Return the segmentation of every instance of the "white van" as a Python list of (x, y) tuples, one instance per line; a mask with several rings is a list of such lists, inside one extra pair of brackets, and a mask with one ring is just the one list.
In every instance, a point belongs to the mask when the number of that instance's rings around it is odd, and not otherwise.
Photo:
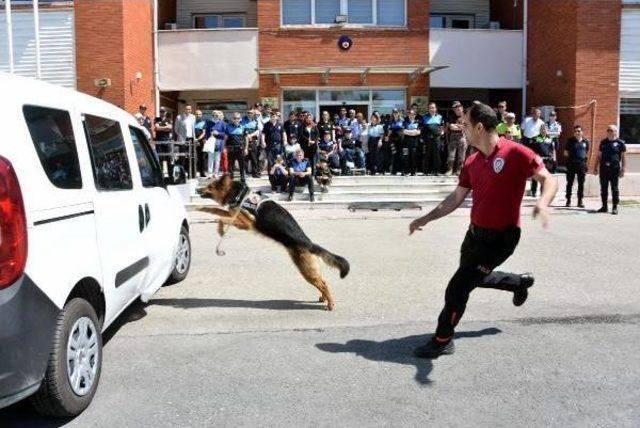
[(187, 215), (177, 189), (166, 184), (154, 152), (142, 129), (131, 115), (108, 103), (81, 93), (33, 80), (0, 73), (0, 117), (2, 133), (0, 140), (0, 409), (30, 395), (37, 411), (54, 416), (73, 416), (83, 411), (94, 396), (100, 376), (102, 361), (102, 333), (130, 303), (140, 297), (145, 301), (165, 283), (182, 281), (188, 273), (191, 253)]

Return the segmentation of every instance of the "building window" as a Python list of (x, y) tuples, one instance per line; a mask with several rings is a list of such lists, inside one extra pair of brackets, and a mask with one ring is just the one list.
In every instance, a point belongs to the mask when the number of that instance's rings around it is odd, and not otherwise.
[(288, 116), (289, 113), (293, 111), (299, 112), (306, 111), (316, 113), (316, 90), (283, 90), (283, 113)]
[(640, 144), (640, 98), (622, 98), (620, 101), (620, 138), (629, 144)]
[(406, 26), (406, 0), (281, 0), (282, 14), (282, 25), (327, 25), (334, 24), (338, 15), (346, 15), (348, 23), (357, 25), (380, 26), (395, 26), (402, 27)]
[(233, 113), (238, 112), (245, 116), (248, 106), (247, 101), (223, 100), (218, 101), (196, 101), (196, 109), (202, 111), (205, 119), (211, 119), (213, 110), (218, 110), (222, 112), (226, 118), (230, 118)]
[(430, 14), (430, 28), (445, 28), (464, 29), (468, 29), (475, 28), (475, 15), (451, 14)]
[(194, 21), (194, 28), (199, 29), (231, 28), (241, 28), (245, 27), (245, 16), (236, 14), (223, 15), (207, 14), (205, 15), (196, 15), (193, 17)]
[(322, 110), (328, 110), (331, 114), (337, 113), (340, 107), (352, 108), (368, 117), (371, 112), (377, 111), (381, 114), (390, 114), (394, 108), (401, 109), (406, 108), (406, 93), (404, 89), (379, 89), (367, 90), (353, 89), (330, 90), (322, 89), (287, 90), (283, 90), (283, 112), (286, 116), (290, 111), (308, 111), (316, 115)]

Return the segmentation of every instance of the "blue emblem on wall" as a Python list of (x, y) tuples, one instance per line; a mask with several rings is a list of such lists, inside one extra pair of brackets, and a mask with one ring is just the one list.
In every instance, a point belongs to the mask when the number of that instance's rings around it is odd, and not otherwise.
[(338, 47), (342, 50), (346, 51), (350, 49), (353, 45), (353, 43), (352, 39), (348, 36), (341, 36), (338, 42)]

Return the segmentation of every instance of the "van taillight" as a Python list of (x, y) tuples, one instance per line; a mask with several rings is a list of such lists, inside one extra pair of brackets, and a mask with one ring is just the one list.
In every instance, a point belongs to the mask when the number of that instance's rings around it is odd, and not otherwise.
[(14, 169), (8, 160), (0, 156), (0, 290), (13, 284), (23, 274), (27, 258), (28, 247), (26, 219), (21, 190)]

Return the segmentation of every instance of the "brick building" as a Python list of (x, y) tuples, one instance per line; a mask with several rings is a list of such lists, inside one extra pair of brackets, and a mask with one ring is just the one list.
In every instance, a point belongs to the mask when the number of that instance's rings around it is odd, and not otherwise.
[[(596, 141), (603, 137), (606, 125), (619, 122), (623, 139), (640, 144), (640, 43), (640, 0), (346, 0), (82, 0), (68, 1), (40, 0), (41, 78), (74, 87), (134, 112), (141, 102), (156, 110), (158, 103), (175, 110), (187, 102), (204, 110), (244, 110), (255, 102), (266, 101), (286, 112), (299, 107), (317, 113), (325, 109), (333, 111), (343, 105), (368, 113), (433, 100), (446, 108), (453, 99), (467, 104), (476, 99), (493, 104), (504, 98), (519, 116), (532, 105), (555, 106), (564, 125), (580, 122)], [(33, 12), (29, 1), (13, 0), (14, 72), (34, 76)], [(0, 12), (0, 71), (9, 69), (6, 14)]]

